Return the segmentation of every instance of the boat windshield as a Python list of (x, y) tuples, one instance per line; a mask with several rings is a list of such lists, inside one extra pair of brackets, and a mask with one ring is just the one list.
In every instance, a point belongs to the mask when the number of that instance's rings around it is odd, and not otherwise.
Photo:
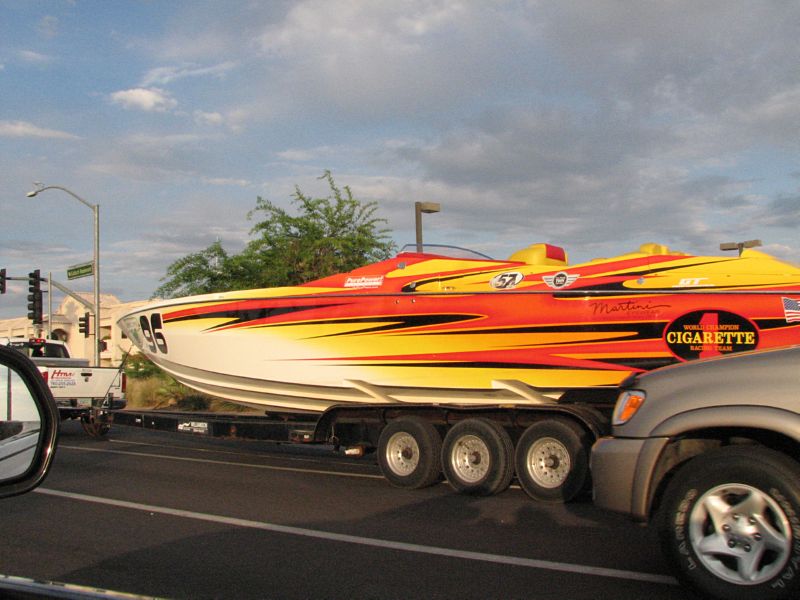
[[(445, 256), (450, 258), (465, 259), (490, 260), (494, 260), (493, 258), (479, 252), (455, 246), (432, 244), (422, 244), (422, 253), (427, 254), (434, 254), (440, 256)], [(417, 253), (417, 244), (407, 244), (400, 250), (400, 254), (405, 253)]]

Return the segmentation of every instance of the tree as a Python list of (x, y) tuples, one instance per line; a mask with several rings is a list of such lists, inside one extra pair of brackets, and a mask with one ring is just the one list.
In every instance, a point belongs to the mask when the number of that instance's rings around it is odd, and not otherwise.
[(165, 283), (155, 291), (157, 296), (173, 297), (238, 289), (295, 285), (359, 267), (391, 256), (395, 248), (385, 227), (386, 220), (376, 216), (378, 205), (373, 201), (364, 203), (354, 198), (350, 187), (338, 188), (330, 172), (326, 171), (320, 178), (328, 182), (330, 193), (326, 198), (313, 198), (306, 195), (296, 186), (292, 201), (300, 211), (296, 217), (265, 199), (258, 196), (255, 208), (248, 213), (248, 220), (259, 219), (250, 231), (253, 238), (239, 255), (228, 255), (218, 241), (202, 251), (187, 256), (171, 264), (164, 279)]
[(328, 182), (331, 194), (325, 198), (313, 198), (306, 196), (297, 186), (292, 200), (300, 208), (300, 215), (292, 216), (269, 201), (259, 197), (255, 209), (248, 214), (251, 219), (258, 212), (266, 213), (266, 218), (255, 225), (251, 231), (257, 238), (250, 242), (246, 251), (264, 265), (265, 273), (269, 273), (268, 285), (294, 285), (352, 269), (389, 257), (395, 247), (382, 226), (386, 221), (375, 216), (378, 207), (376, 202), (363, 203), (353, 197), (351, 189), (347, 186), (341, 189), (337, 187), (330, 172), (326, 171), (321, 178)]
[(226, 271), (224, 267), (229, 258), (226, 252), (218, 240), (206, 249), (196, 253), (190, 254), (174, 262), (168, 267), (166, 275), (161, 281), (167, 281), (154, 292), (156, 296), (165, 298), (208, 293), (224, 289), (228, 286)]

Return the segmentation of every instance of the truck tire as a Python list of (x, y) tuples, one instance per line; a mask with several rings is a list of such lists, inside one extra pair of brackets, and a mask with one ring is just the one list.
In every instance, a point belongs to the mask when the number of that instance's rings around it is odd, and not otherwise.
[(445, 437), (442, 449), (442, 467), (449, 484), (460, 493), (483, 496), (495, 494), (505, 490), (510, 485), (513, 475), (513, 445), (507, 431), (497, 423), (481, 418), (470, 418), (455, 424)]
[(729, 446), (695, 457), (681, 467), (666, 489), (660, 517), (659, 533), (663, 550), (683, 583), (713, 597), (735, 600), (762, 600), (782, 598), (797, 598), (800, 591), (800, 465), (786, 456), (762, 447)]
[(382, 430), (378, 445), (378, 461), (383, 475), (393, 486), (409, 489), (419, 489), (436, 483), (441, 478), (441, 467), (440, 458), (442, 443), (441, 435), (429, 421), (416, 417), (403, 417), (389, 422)]
[(515, 465), (517, 477), (522, 488), (533, 499), (544, 502), (557, 503), (567, 502), (572, 499), (585, 488), (588, 482), (588, 453), (591, 445), (588, 433), (578, 424), (568, 419), (555, 418), (535, 423), (528, 427), (518, 441), (515, 454)]

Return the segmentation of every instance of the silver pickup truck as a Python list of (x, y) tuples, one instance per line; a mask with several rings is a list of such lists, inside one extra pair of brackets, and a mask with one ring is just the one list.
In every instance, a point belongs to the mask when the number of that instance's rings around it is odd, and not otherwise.
[(72, 358), (65, 343), (59, 340), (39, 338), (0, 338), (0, 344), (16, 349), (29, 357), (38, 368), (45, 380), (55, 400), (62, 420), (71, 419), (79, 419), (85, 431), (93, 436), (101, 436), (108, 432), (111, 421), (109, 409), (121, 409), (126, 407), (125, 388), (125, 375), (120, 369), (112, 367), (88, 367), (88, 360)]
[(595, 504), (628, 515), (637, 521), (657, 523), (663, 549), (681, 582), (710, 597), (750, 599), (800, 598), (800, 367), (800, 346), (783, 349), (739, 354), (661, 369), (624, 381), (613, 416), (612, 435), (598, 440), (592, 449), (591, 462)]

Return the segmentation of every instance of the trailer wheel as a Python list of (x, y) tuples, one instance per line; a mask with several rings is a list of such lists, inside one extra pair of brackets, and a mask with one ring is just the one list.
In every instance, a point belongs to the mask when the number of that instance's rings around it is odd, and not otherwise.
[(588, 481), (588, 449), (590, 445), (587, 432), (576, 423), (567, 419), (551, 419), (538, 422), (528, 427), (518, 441), (515, 454), (515, 464), (517, 476), (521, 486), (530, 497), (539, 501), (555, 503), (566, 502), (573, 498), (584, 488)]
[(82, 416), (80, 420), (82, 427), (86, 433), (92, 437), (102, 438), (110, 431), (110, 426), (108, 423), (99, 421), (93, 416)]
[(501, 492), (509, 486), (513, 475), (513, 445), (509, 435), (505, 429), (495, 422), (480, 418), (475, 418), (462, 421), (453, 426), (445, 437), (442, 450), (442, 466), (446, 477), (451, 486), (458, 492), (468, 494), (486, 496)]
[(402, 417), (388, 423), (381, 432), (378, 447), (378, 460), (383, 475), (393, 486), (409, 489), (418, 489), (432, 485), (440, 479), (441, 473), (440, 457), (442, 442), (440, 434), (429, 421), (415, 417)]

